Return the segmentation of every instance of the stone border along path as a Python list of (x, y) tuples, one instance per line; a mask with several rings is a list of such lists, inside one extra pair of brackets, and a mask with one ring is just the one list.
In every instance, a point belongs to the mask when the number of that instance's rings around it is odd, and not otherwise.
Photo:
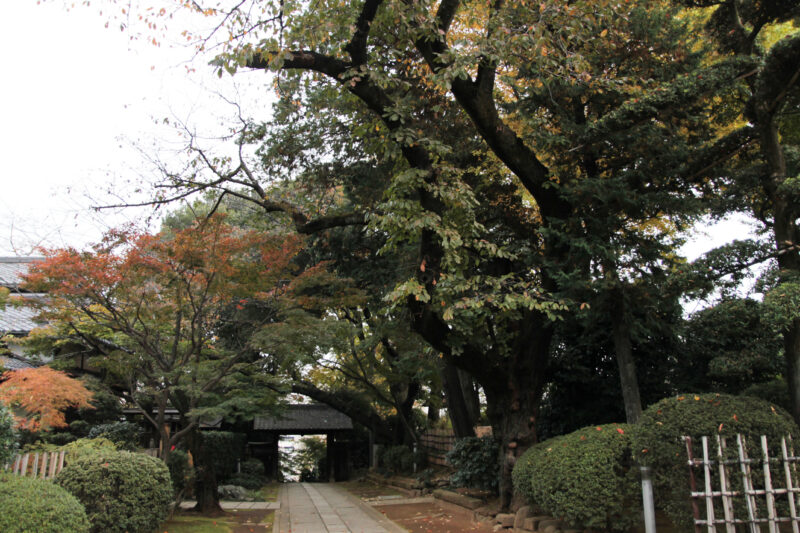
[[(220, 505), (223, 510), (277, 510), (280, 505), (276, 502), (257, 502), (235, 501), (220, 501)], [(196, 505), (196, 501), (182, 501), (180, 505), (180, 509), (185, 510), (190, 510)]]
[(293, 483), (281, 486), (279, 495), (280, 507), (276, 512), (273, 533), (407, 533), (406, 530), (395, 524), (380, 513), (344, 489), (333, 484)]

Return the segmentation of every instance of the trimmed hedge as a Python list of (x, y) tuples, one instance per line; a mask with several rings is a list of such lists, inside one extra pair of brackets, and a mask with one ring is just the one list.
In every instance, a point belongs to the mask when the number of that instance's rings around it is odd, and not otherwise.
[(89, 429), (88, 438), (104, 438), (111, 441), (121, 450), (134, 451), (140, 447), (140, 442), (144, 433), (141, 427), (135, 423), (127, 422), (116, 422), (95, 426)]
[[(761, 455), (754, 447), (760, 447), (760, 436), (765, 434), (771, 446), (779, 449), (781, 437), (785, 435), (799, 436), (800, 431), (790, 415), (779, 407), (757, 398), (722, 394), (684, 394), (679, 396), (663, 399), (645, 410), (639, 424), (632, 430), (631, 441), (634, 459), (640, 463), (651, 465), (653, 469), (655, 499), (677, 527), (689, 531), (692, 526), (692, 513), (689, 501), (689, 473), (685, 445), (681, 437), (690, 436), (698, 442), (701, 436), (713, 437), (717, 435), (730, 438), (739, 433), (748, 437), (751, 457)], [(735, 483), (739, 476), (734, 476)]]
[(556, 437), (533, 446), (518, 459), (512, 474), (515, 490), (531, 503), (546, 513), (564, 520), (574, 526), (615, 531), (624, 531), (640, 521), (641, 509), (638, 469), (633, 465), (630, 448), (630, 426), (626, 424), (611, 424), (584, 428), (567, 435)]
[(0, 474), (0, 500), (2, 507), (0, 511), (0, 530), (4, 533), (87, 533), (90, 526), (83, 506), (73, 495), (50, 481)]
[(488, 436), (483, 438), (471, 437), (458, 439), (451, 450), (447, 453), (446, 460), (457, 470), (450, 478), (450, 483), (457, 487), (465, 487), (481, 489), (496, 493), (498, 488), (499, 468), (499, 444), (494, 437)]
[(56, 478), (57, 484), (65, 488), (84, 504), (91, 526), (92, 533), (149, 533), (155, 530), (167, 517), (173, 496), (169, 472), (164, 462), (143, 454), (120, 451), (84, 455), (69, 463)]

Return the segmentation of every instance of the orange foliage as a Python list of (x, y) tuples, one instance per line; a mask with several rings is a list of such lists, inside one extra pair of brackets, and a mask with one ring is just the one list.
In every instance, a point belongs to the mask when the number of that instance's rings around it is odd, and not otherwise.
[(31, 431), (38, 431), (67, 426), (63, 411), (69, 407), (84, 408), (94, 408), (90, 403), (93, 395), (79, 381), (70, 377), (65, 373), (45, 366), (37, 368), (32, 368), (6, 372), (2, 375), (4, 380), (0, 385), (0, 401), (23, 410), (29, 416), (19, 418), (19, 427)]

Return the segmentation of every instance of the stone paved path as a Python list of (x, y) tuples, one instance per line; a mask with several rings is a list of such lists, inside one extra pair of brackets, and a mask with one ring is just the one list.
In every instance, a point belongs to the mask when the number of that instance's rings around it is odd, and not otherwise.
[(282, 486), (280, 490), (280, 506), (276, 517), (274, 533), (405, 533), (405, 530), (401, 528), (345, 490), (333, 484), (292, 483)]

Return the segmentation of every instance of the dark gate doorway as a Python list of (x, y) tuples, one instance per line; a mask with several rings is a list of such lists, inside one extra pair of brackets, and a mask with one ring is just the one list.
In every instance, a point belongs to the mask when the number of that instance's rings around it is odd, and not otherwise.
[(248, 439), (251, 457), (264, 461), (266, 473), (274, 479), (278, 479), (280, 464), (279, 440), (281, 435), (326, 435), (326, 470), (321, 477), (328, 481), (347, 481), (350, 476), (350, 450), (353, 433), (353, 423), (349, 417), (326, 405), (325, 404), (297, 404), (289, 405), (286, 411), (279, 417), (267, 416), (256, 416), (253, 422), (253, 430)]

